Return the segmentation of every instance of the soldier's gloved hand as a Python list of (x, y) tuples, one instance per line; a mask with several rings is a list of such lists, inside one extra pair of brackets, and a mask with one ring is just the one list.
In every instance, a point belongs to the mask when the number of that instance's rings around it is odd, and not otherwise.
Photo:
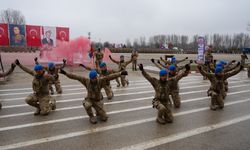
[(11, 65), (12, 70), (13, 69), (17, 66), (13, 63)]
[(193, 63), (193, 60), (190, 60), (190, 64)]
[(141, 64), (139, 64), (139, 68), (142, 72), (143, 68), (143, 65)]
[(66, 73), (67, 72), (62, 69), (60, 69), (60, 73), (65, 75)]
[(121, 75), (128, 75), (128, 72), (124, 70), (124, 71), (121, 72)]
[(63, 59), (63, 63), (65, 64), (66, 63), (66, 59)]
[(213, 62), (215, 65), (217, 61), (215, 58)]
[(16, 59), (15, 62), (16, 65), (20, 65), (20, 63), (18, 59)]
[(188, 57), (184, 58), (187, 59), (188, 59)]
[(153, 64), (155, 62), (153, 58), (152, 57), (151, 61)]
[(38, 58), (36, 57), (35, 56), (34, 61), (37, 62)]
[(186, 64), (185, 67), (188, 72), (191, 68), (189, 64)]
[(160, 60), (158, 60), (157, 63), (160, 64)]
[(232, 60), (232, 63), (235, 63), (236, 61), (237, 60)]
[(78, 64), (80, 65), (79, 66), (84, 67), (86, 66), (82, 64)]
[(110, 60), (111, 59), (111, 55), (109, 55)]

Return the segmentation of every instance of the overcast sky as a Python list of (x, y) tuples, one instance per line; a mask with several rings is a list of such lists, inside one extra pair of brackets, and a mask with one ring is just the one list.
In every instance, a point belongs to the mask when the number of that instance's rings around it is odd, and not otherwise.
[(226, 33), (230, 34), (244, 32), (246, 33), (247, 24), (250, 23), (250, 0), (38, 0), (0, 0), (1, 3), (0, 8), (2, 10), (9, 8), (20, 10), (26, 18), (26, 24), (50, 26), (65, 26), (70, 28), (70, 38), (72, 39), (82, 35), (86, 37), (88, 32), (91, 32), (91, 36), (93, 40), (103, 42), (107, 41), (114, 42), (125, 42), (127, 38), (132, 41), (136, 38), (143, 36), (147, 38), (153, 35), (162, 34), (179, 34), (190, 35), (197, 34), (202, 35), (207, 34), (220, 33), (224, 34)]

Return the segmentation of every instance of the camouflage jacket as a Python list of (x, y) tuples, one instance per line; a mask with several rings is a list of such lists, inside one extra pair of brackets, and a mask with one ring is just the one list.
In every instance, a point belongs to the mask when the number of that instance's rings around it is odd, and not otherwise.
[(36, 94), (38, 96), (44, 96), (49, 95), (49, 87), (48, 85), (50, 81), (54, 81), (55, 80), (53, 76), (48, 74), (46, 75), (44, 75), (40, 78), (36, 78), (35, 75), (36, 77), (36, 72), (27, 68), (20, 64), (19, 67), (24, 71), (30, 74), (30, 75), (34, 76), (34, 78), (32, 82), (32, 87), (35, 95)]
[(101, 99), (101, 90), (107, 81), (109, 81), (121, 76), (120, 71), (119, 73), (115, 73), (110, 75), (108, 75), (104, 77), (99, 77), (96, 82), (93, 82), (88, 78), (82, 76), (76, 75), (70, 73), (66, 73), (66, 76), (71, 79), (77, 80), (83, 84), (86, 87), (87, 91), (87, 95), (86, 99), (89, 99), (95, 101), (100, 101)]
[(161, 83), (163, 82), (159, 82), (161, 81), (157, 79), (153, 77), (152, 77), (143, 70), (142, 73), (143, 76), (150, 82), (153, 87), (155, 91), (155, 99), (156, 101), (160, 101), (162, 103), (168, 103), (170, 100), (169, 96), (170, 92), (169, 84), (168, 81)]
[(240, 64), (237, 68), (232, 71), (227, 72), (226, 71), (222, 77), (219, 77), (217, 76), (213, 73), (209, 73), (206, 71), (205, 71), (203, 67), (201, 67), (200, 72), (203, 76), (205, 76), (210, 80), (211, 86), (210, 88), (216, 92), (220, 93), (225, 89), (224, 85), (224, 81), (228, 79), (230, 77), (234, 75), (235, 75), (241, 71), (241, 67)]

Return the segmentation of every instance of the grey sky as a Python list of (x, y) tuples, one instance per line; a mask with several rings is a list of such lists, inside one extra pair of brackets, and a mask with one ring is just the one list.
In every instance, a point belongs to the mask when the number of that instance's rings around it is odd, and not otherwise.
[(190, 35), (197, 34), (201, 35), (205, 34), (222, 33), (226, 33), (230, 34), (242, 32), (247, 32), (246, 29), (248, 23), (250, 23), (250, 0), (38, 0), (1, 0), (0, 10), (10, 8), (20, 10), (26, 18), (27, 24), (35, 25), (56, 26), (65, 26), (70, 27), (70, 38), (72, 39), (81, 35), (86, 36), (89, 31), (91, 32), (93, 40), (98, 41), (101, 39), (102, 42), (106, 41), (115, 42), (125, 42), (128, 37), (131, 41), (144, 35), (147, 39), (150, 36), (160, 34), (181, 34)]

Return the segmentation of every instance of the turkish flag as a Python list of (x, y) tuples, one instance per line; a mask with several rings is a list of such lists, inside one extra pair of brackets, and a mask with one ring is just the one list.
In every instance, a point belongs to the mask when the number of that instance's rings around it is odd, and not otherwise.
[(56, 27), (56, 39), (62, 41), (69, 41), (69, 28), (63, 27)]
[(8, 28), (8, 24), (0, 24), (0, 45), (3, 46), (8, 46), (9, 45), (9, 41)]
[(41, 34), (40, 36), (41, 32), (41, 28), (40, 26), (26, 25), (26, 34), (27, 42), (27, 46), (41, 46)]

